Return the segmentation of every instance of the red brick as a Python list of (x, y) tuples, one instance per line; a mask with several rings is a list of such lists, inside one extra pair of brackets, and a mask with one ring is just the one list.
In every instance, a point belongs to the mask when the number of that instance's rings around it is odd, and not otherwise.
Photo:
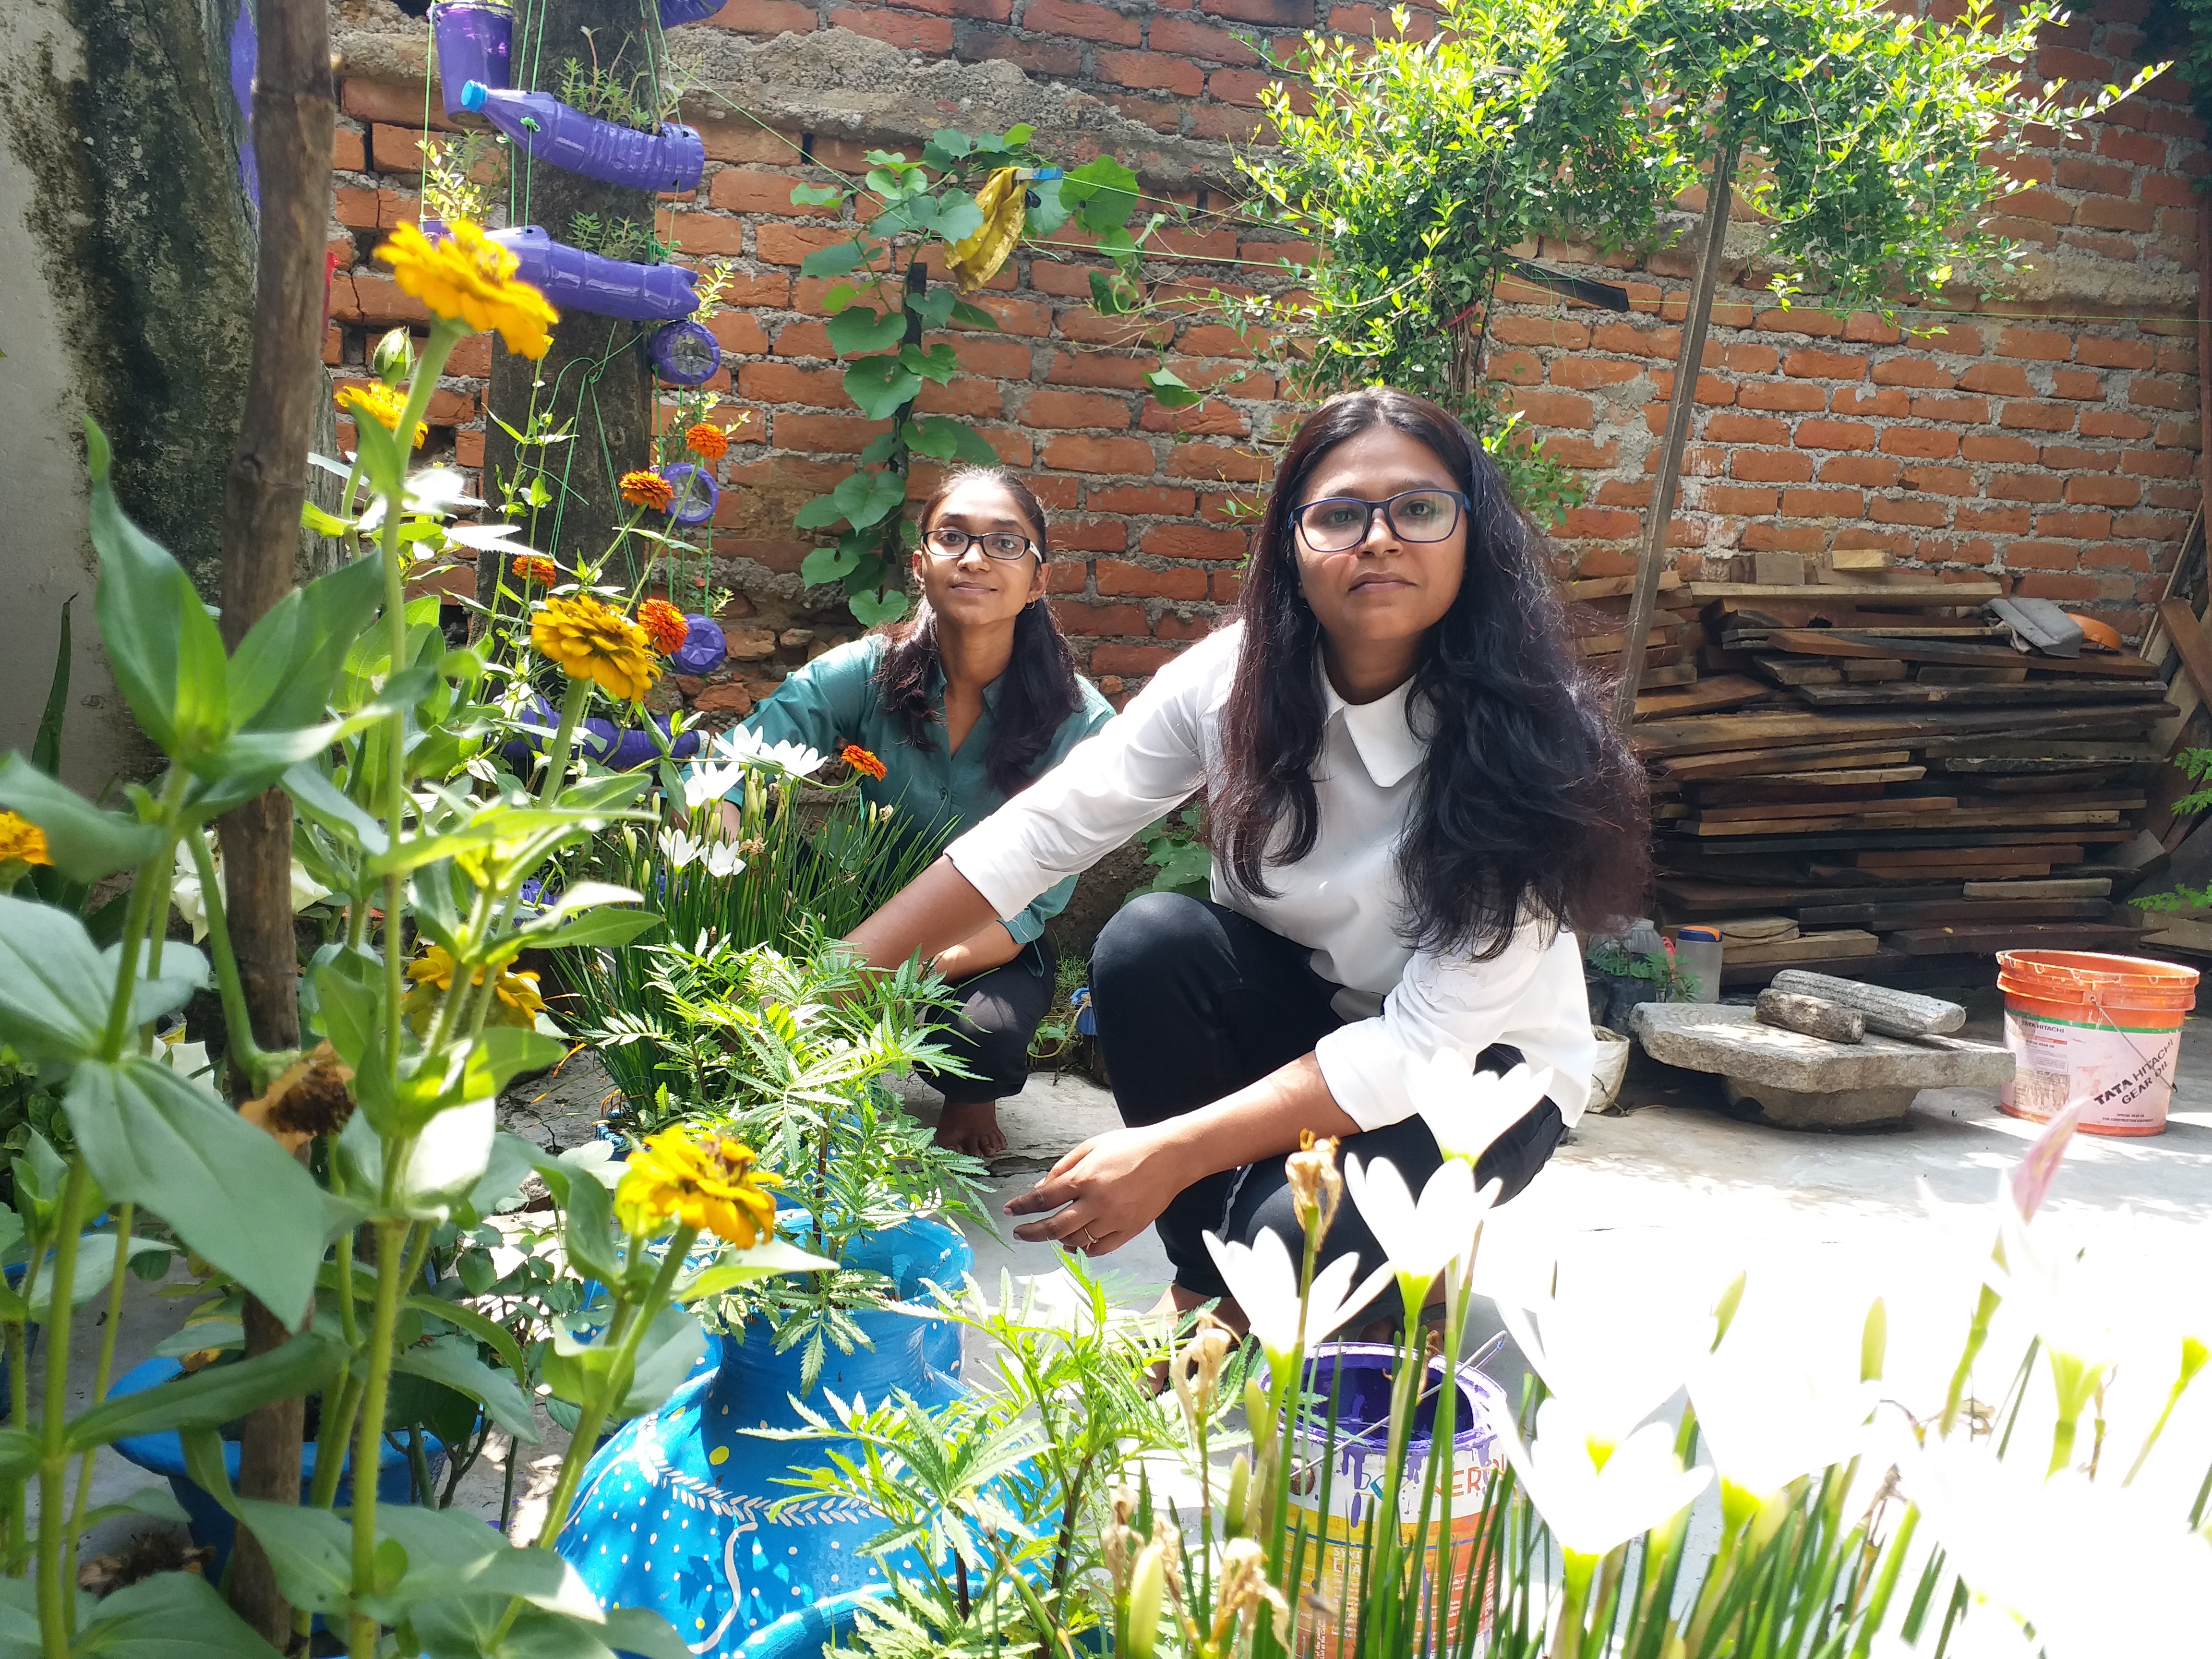
[(1131, 486), (1092, 486), (1085, 492), (1085, 503), (1089, 511), (1141, 516), (1189, 517), (1195, 510), (1196, 498), (1194, 491), (1181, 489)]
[(1623, 322), (1608, 322), (1599, 325), (1590, 334), (1590, 344), (1596, 350), (1661, 359), (1670, 362), (1678, 359), (1680, 349), (1680, 329), (1668, 327), (1650, 328)]
[(1164, 347), (1173, 337), (1173, 323), (1126, 316), (1103, 317), (1087, 305), (1065, 308), (1058, 316), (1056, 327), (1064, 338), (1084, 343), (1122, 347), (1142, 345)]
[(2194, 347), (2163, 341), (2156, 347), (2156, 368), (2160, 373), (2193, 375), (2197, 373), (2197, 355)]
[(1905, 488), (1929, 494), (1955, 496), (1970, 496), (1977, 494), (1977, 484), (1972, 474), (1963, 467), (1923, 465), (1905, 467), (1901, 481)]
[(2027, 533), (2031, 526), (2031, 508), (2023, 506), (1966, 502), (1956, 508), (1955, 528), (2012, 535)]
[(1784, 517), (1804, 519), (1857, 518), (1866, 512), (1866, 499), (1862, 492), (1852, 490), (1791, 488), (1781, 491), (1781, 512)]
[(2004, 549), (2004, 559), (2008, 568), (2064, 572), (2078, 570), (2081, 565), (2081, 550), (2060, 542), (2035, 539), (2012, 541)]
[(1147, 636), (1151, 631), (1149, 618), (1141, 606), (1133, 605), (1099, 605), (1074, 601), (1058, 601), (1051, 605), (1052, 613), (1064, 632), (1076, 635)]
[(1030, 393), (1022, 410), (1022, 421), (1032, 426), (1061, 428), (1100, 428), (1125, 431), (1131, 423), (1131, 412), (1125, 399), (1092, 393), (1042, 389)]
[(403, 293), (390, 278), (367, 273), (340, 270), (334, 274), (331, 283), (331, 316), (334, 320), (380, 324), (429, 322), (431, 314), (422, 302)]
[(1863, 454), (1838, 454), (1821, 464), (1818, 476), (1820, 483), (1879, 488), (1893, 487), (1899, 482), (1903, 471), (1899, 462), (1877, 456)]
[(1027, 33), (1074, 37), (1113, 46), (1134, 46), (1141, 43), (1141, 19), (1120, 14), (1105, 6), (1081, 3), (1077, 0), (1029, 0), (1017, 27)]
[(2185, 534), (2191, 520), (2187, 514), (2139, 511), (2118, 514), (2114, 520), (2114, 532), (2121, 537), (2165, 541), (2177, 541)]
[(2192, 410), (2198, 404), (2197, 388), (2175, 380), (2149, 377), (2136, 377), (2129, 385), (2129, 402), (2134, 405), (2174, 410)]
[(926, 382), (916, 397), (915, 408), (921, 413), (956, 415), (969, 419), (1000, 420), (1006, 417), (1006, 394), (999, 381), (963, 377), (945, 385)]
[(1961, 455), (1966, 461), (2011, 465), (2033, 465), (2039, 462), (2039, 450), (2031, 441), (1986, 434), (1969, 434), (1961, 440)]
[(1194, 443), (1180, 445), (1170, 450), (1163, 472), (1169, 477), (1231, 482), (1264, 482), (1273, 477), (1274, 469), (1271, 458), (1247, 449), (1216, 445)]
[(1314, 0), (1201, 0), (1200, 9), (1206, 14), (1243, 22), (1293, 28), (1310, 28), (1316, 21)]
[(1092, 676), (1106, 674), (1146, 675), (1155, 672), (1173, 660), (1178, 653), (1164, 646), (1132, 646), (1109, 643), (1096, 646), (1091, 653), (1088, 666)]
[(2198, 449), (2202, 448), (2202, 435), (2197, 421), (2160, 421), (2154, 428), (2153, 441), (2159, 447)]
[(1728, 471), (1729, 477), (1753, 483), (1788, 483), (1809, 482), (1814, 475), (1814, 463), (1808, 456), (1784, 451), (1745, 449), (1733, 452), (1729, 458)]
[(1911, 413), (1913, 418), (1979, 424), (1987, 422), (1989, 410), (1987, 400), (1980, 397), (1926, 395), (1912, 398)]
[(1864, 450), (1874, 448), (1877, 436), (1875, 428), (1863, 422), (1808, 418), (1798, 423), (1793, 440), (1799, 448), (1838, 450)]
[(1505, 313), (1490, 321), (1489, 334), (1501, 343), (1555, 348), (1568, 351), (1582, 351), (1590, 347), (1590, 331), (1585, 325), (1559, 319)]
[[(1157, 14), (1151, 22), (1149, 46), (1153, 52), (1230, 65), (1248, 65), (1259, 61), (1253, 51), (1237, 34), (1226, 30), (1207, 27), (1182, 18)], [(1133, 38), (1120, 44), (1135, 44)]]
[(750, 33), (812, 33), (818, 22), (814, 7), (783, 0), (728, 0), (722, 9), (706, 21), (720, 27)]
[(2131, 190), (2134, 175), (2130, 167), (2103, 163), (2081, 157), (2060, 157), (2055, 164), (2054, 182), (2063, 188), (2126, 196)]
[(2098, 155), (2139, 166), (2158, 168), (2166, 167), (2168, 159), (2168, 147), (2163, 141), (2117, 126), (2106, 125), (2102, 129), (2097, 145)]
[(854, 406), (842, 389), (844, 369), (834, 368), (807, 369), (783, 362), (770, 361), (745, 363), (738, 370), (738, 386), (740, 396), (758, 402), (794, 404), (821, 408), (849, 409)]
[(1243, 528), (1214, 528), (1188, 524), (1158, 525), (1146, 532), (1139, 544), (1140, 550), (1149, 555), (1184, 559), (1243, 559), (1249, 550), (1248, 532)]
[(1218, 626), (1216, 619), (1202, 615), (1194, 618), (1187, 618), (1173, 612), (1162, 614), (1154, 628), (1154, 636), (1163, 640), (1180, 641), (1193, 641), (1208, 637)]
[(1874, 389), (1858, 386), (1844, 386), (1838, 388), (1829, 400), (1829, 410), (1834, 414), (1901, 418), (1908, 415), (1915, 401), (1903, 387), (1887, 387)]
[(2151, 231), (2155, 224), (2156, 210), (2148, 204), (2107, 195), (2087, 196), (2077, 206), (2075, 216), (2077, 223), (2100, 228), (2141, 233)]
[(1139, 427), (1145, 431), (1216, 436), (1248, 436), (1250, 428), (1244, 415), (1228, 404), (1211, 398), (1200, 404), (1179, 410), (1170, 410), (1152, 399), (1146, 399), (1139, 418)]
[(1729, 484), (1703, 480), (1697, 485), (1696, 501), (1698, 507), (1706, 512), (1742, 517), (1768, 516), (1778, 510), (1778, 490)]
[(1641, 524), (1640, 515), (1632, 511), (1592, 507), (1570, 508), (1554, 533), (1564, 538), (1620, 539), (1636, 535)]
[(1158, 570), (1119, 561), (1101, 559), (1094, 566), (1098, 592), (1103, 595), (1126, 595), (1186, 600), (1203, 599), (1207, 595), (1207, 574), (1203, 568), (1187, 566)]
[(1572, 430), (1588, 430), (1595, 425), (1595, 407), (1589, 398), (1574, 394), (1531, 389), (1517, 391), (1510, 401), (1534, 426)]
[(1239, 143), (1274, 142), (1269, 136), (1269, 124), (1253, 111), (1224, 105), (1202, 105), (1190, 111), (1189, 137)]
[(1060, 436), (1051, 439), (1042, 449), (1043, 464), (1048, 467), (1083, 472), (1133, 474), (1150, 477), (1155, 467), (1152, 447), (1141, 440), (1128, 438), (1103, 438), (1085, 436)]
[(2070, 445), (2051, 445), (2044, 447), (2040, 453), (2041, 464), (2048, 470), (2057, 472), (2080, 471), (2103, 474), (2112, 473), (2119, 457), (2117, 452)]
[(1167, 92), (1188, 98), (1195, 98), (1203, 91), (1206, 76), (1197, 66), (1165, 54), (1135, 52), (1102, 52), (1097, 55), (1099, 76), (1111, 82), (1133, 88)]
[(1870, 503), (1869, 516), (1872, 522), (1881, 524), (1911, 525), (1924, 527), (1943, 527), (1948, 523), (1950, 509), (1939, 500), (1912, 496), (1894, 499), (1878, 497)]
[(2020, 596), (2045, 599), (2058, 603), (2093, 599), (2099, 597), (2098, 585), (2094, 579), (2079, 575), (2048, 574), (2036, 573), (2021, 575), (2014, 590)]
[(1083, 60), (1081, 48), (1071, 43), (1054, 40), (1027, 40), (999, 34), (971, 33), (959, 41), (958, 51), (962, 59), (972, 62), (1005, 61), (1032, 76), (1042, 78), (1076, 78), (1082, 74)]
[[(1279, 73), (1243, 69), (1216, 69), (1207, 76), (1206, 87), (1210, 95), (1216, 102), (1249, 108), (1261, 107), (1264, 94), (1279, 87), (1286, 95), (1291, 109), (1301, 114), (1311, 112), (1311, 97), (1306, 88), (1294, 81), (1286, 81)], [(1509, 297), (1501, 287), (1500, 301)]]
[(1771, 309), (1758, 312), (1753, 325), (1762, 331), (1802, 334), (1815, 337), (1840, 337), (1845, 333), (1846, 323), (1830, 313), (1805, 307), (1793, 307), (1787, 309)]
[(2121, 477), (2078, 475), (2066, 480), (2064, 499), (2070, 504), (2087, 504), (2115, 507), (2130, 507), (2136, 506), (2141, 498), (2141, 485), (2131, 480)]
[(1133, 392), (1145, 390), (1145, 376), (1154, 368), (1154, 359), (1100, 352), (1055, 353), (1046, 378), (1048, 384), (1110, 388)]
[[(719, 313), (705, 325), (714, 336), (726, 355), (758, 355), (769, 351), (769, 341), (759, 322), (749, 313), (739, 310), (725, 310)], [(730, 366), (726, 362), (723, 372), (727, 373)]]
[(2107, 512), (2044, 512), (2036, 516), (2035, 532), (2039, 537), (2073, 540), (2103, 541), (2111, 534), (2111, 514)]
[(2179, 478), (2194, 477), (2197, 464), (2186, 452), (2130, 450), (2122, 457), (2120, 471), (2125, 475), (2135, 477)]
[(1822, 550), (1830, 532), (1820, 526), (1804, 526), (1753, 523), (1744, 527), (1738, 544), (1746, 551), (1776, 550), (1815, 553)]
[(2082, 336), (2075, 342), (2075, 362), (2097, 368), (2148, 369), (2153, 366), (2153, 347), (2144, 340)]
[(359, 131), (347, 128), (337, 128), (333, 134), (333, 169), (341, 172), (360, 172), (367, 170), (366, 134)]
[(2005, 328), (2000, 335), (1996, 349), (2001, 356), (2037, 361), (2065, 362), (2072, 356), (2072, 337), (2063, 331), (2014, 326)]
[(1872, 313), (1856, 313), (1846, 319), (1844, 338), (1854, 343), (1888, 345), (1896, 343), (1904, 337), (1903, 331), (1895, 323), (1887, 321)]
[(1730, 411), (1719, 411), (1710, 416), (1705, 423), (1702, 436), (1711, 443), (1784, 445), (1790, 441), (1789, 428), (1784, 422)]
[(950, 21), (852, 9), (840, 9), (830, 13), (830, 25), (887, 42), (906, 51), (940, 57), (951, 53), (954, 30)]
[(1809, 348), (1802, 348), (1790, 351), (1783, 359), (1782, 369), (1784, 375), (1798, 378), (1859, 380), (1865, 376), (1869, 361), (1863, 355), (1842, 353)]
[(1553, 385), (1580, 390), (1590, 390), (1636, 379), (1647, 372), (1643, 365), (1621, 361), (1576, 356), (1558, 357), (1551, 363), (1549, 378)]
[(1806, 412), (1825, 409), (1827, 395), (1816, 386), (1786, 381), (1753, 380), (1741, 383), (1737, 389), (1737, 404), (1741, 408), (1769, 411)]
[(890, 422), (869, 422), (856, 416), (779, 412), (773, 416), (771, 430), (773, 442), (780, 447), (814, 453), (848, 455), (857, 453), (878, 435), (890, 429)]
[[(1391, 40), (1399, 38), (1398, 19), (1395, 10), (1370, 5), (1332, 3), (1327, 25), (1330, 33), (1351, 38)], [(1404, 39), (1426, 40), (1433, 37), (1436, 26), (1431, 19), (1419, 11), (1407, 10)]]
[(2103, 382), (2098, 374), (2087, 370), (2060, 368), (2052, 372), (2052, 393), (2054, 397), (2089, 401), (2101, 401), (2106, 396)]
[(2062, 486), (2059, 478), (2043, 472), (1993, 473), (1988, 480), (1986, 493), (1992, 499), (2055, 503), (2062, 498)]
[(1958, 380), (1950, 371), (1926, 358), (1906, 356), (1882, 359), (1872, 365), (1871, 378), (1875, 385), (1948, 390)]
[(817, 206), (793, 205), (791, 199), (792, 190), (810, 182), (793, 175), (754, 169), (722, 167), (708, 181), (708, 200), (712, 206), (731, 211), (801, 217), (836, 217), (841, 210), (836, 204)]
[(343, 82), (339, 93), (339, 112), (365, 125), (382, 123), (404, 130), (410, 145), (426, 124), (433, 129), (450, 132), (459, 131), (459, 125), (446, 115), (439, 98), (426, 100), (421, 82), (401, 84), (350, 78)]
[(767, 222), (756, 227), (755, 245), (758, 258), (773, 264), (798, 265), (814, 252), (854, 240), (853, 229)]
[(2070, 406), (2063, 403), (2015, 400), (2004, 404), (2000, 411), (1999, 424), (2005, 428), (2052, 432), (2069, 431), (2075, 424), (2076, 411)]

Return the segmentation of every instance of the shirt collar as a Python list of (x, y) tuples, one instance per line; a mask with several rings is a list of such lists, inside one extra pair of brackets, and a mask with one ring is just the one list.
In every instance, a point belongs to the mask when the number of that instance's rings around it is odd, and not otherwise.
[(1420, 764), (1425, 755), (1426, 741), (1413, 731), (1409, 716), (1409, 702), (1413, 684), (1411, 678), (1379, 699), (1363, 704), (1350, 704), (1336, 693), (1325, 671), (1317, 660), (1327, 719), (1340, 717), (1371, 781), (1384, 789), (1396, 785)]

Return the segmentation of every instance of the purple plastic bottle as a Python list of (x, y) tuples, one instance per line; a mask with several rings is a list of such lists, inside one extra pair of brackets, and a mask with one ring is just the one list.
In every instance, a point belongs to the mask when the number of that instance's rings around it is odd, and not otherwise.
[(443, 101), (448, 116), (465, 111), (464, 91), (471, 81), (489, 88), (504, 89), (508, 86), (513, 16), (506, 6), (479, 3), (477, 0), (443, 0), (430, 9)]
[(472, 82), (463, 89), (463, 100), (467, 109), (482, 114), (527, 155), (562, 170), (611, 184), (653, 191), (690, 191), (697, 186), (704, 167), (703, 141), (695, 128), (677, 124), (664, 125), (657, 133), (647, 133), (583, 114), (548, 93), (498, 90)]
[(540, 290), (556, 308), (641, 321), (687, 317), (698, 307), (692, 270), (674, 264), (644, 264), (607, 258), (553, 240), (542, 227), (530, 226), (488, 233), (489, 238), (513, 251), (520, 260), (517, 276)]

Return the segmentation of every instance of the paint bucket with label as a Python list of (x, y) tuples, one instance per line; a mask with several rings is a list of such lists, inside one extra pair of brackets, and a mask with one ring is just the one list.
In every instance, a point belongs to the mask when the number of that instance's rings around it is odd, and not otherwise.
[(2046, 951), (1998, 952), (2007, 1045), (2017, 1059), (2016, 1076), (2001, 1092), (2000, 1108), (2008, 1115), (2045, 1122), (2075, 1102), (2081, 1105), (2081, 1127), (2086, 1133), (2142, 1136), (2164, 1132), (2179, 1051), (2182, 1021), (2196, 1000), (2197, 970), (2157, 961), (2094, 953)]

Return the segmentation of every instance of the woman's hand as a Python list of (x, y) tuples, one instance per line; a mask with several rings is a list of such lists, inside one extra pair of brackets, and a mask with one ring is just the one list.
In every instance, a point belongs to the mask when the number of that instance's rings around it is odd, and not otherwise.
[(959, 982), (1013, 960), (1022, 951), (1003, 923), (994, 921), (974, 935), (938, 954), (931, 964), (947, 982)]
[(1014, 1229), (1014, 1237), (1025, 1242), (1053, 1242), (1093, 1257), (1109, 1253), (1145, 1231), (1188, 1182), (1188, 1170), (1172, 1156), (1164, 1130), (1174, 1127), (1169, 1125), (1119, 1128), (1085, 1141), (1063, 1157), (1032, 1189), (1007, 1201), (1006, 1213), (1042, 1217)]

